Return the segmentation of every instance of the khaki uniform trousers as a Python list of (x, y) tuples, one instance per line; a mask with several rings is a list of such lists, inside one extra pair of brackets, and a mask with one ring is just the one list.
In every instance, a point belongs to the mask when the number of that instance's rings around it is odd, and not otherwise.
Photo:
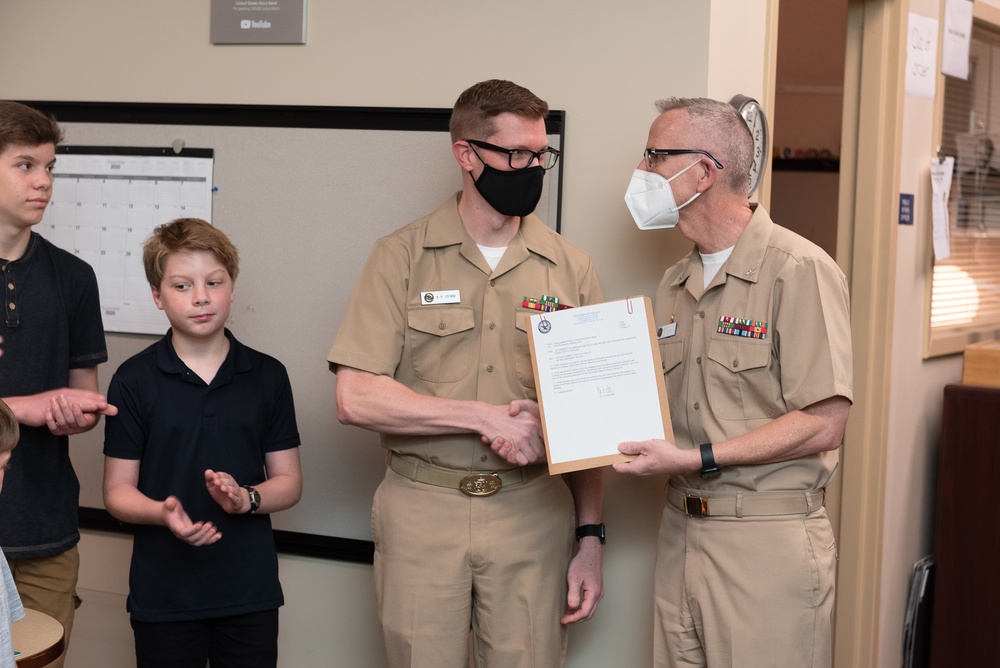
[(16, 559), (9, 559), (8, 563), (24, 607), (44, 612), (59, 621), (64, 627), (64, 642), (66, 650), (46, 668), (62, 668), (67, 654), (76, 608), (81, 604), (76, 592), (79, 570), (79, 553), (77, 545), (72, 548), (60, 554), (47, 557)]
[(374, 570), (378, 611), (383, 630), (388, 663), (391, 668), (465, 668), (469, 661), (469, 635), (472, 630), (475, 666), (493, 668), (557, 668), (565, 663), (567, 634), (559, 620), (565, 611), (567, 590), (566, 575), (573, 544), (574, 510), (570, 492), (560, 477), (543, 474), (519, 485), (505, 487), (491, 497), (468, 497), (460, 491), (413, 481), (389, 469), (374, 497), (372, 519), (375, 553)]
[(825, 507), (807, 514), (759, 517), (689, 517), (668, 503), (661, 521), (656, 569), (655, 592), (654, 664), (657, 668), (700, 667), (719, 668), (828, 668), (832, 663), (832, 623), (836, 562), (836, 545)]

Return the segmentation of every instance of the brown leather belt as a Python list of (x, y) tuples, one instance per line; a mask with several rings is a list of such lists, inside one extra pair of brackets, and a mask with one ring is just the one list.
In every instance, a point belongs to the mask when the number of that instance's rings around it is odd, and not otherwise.
[(523, 484), (547, 471), (545, 463), (495, 471), (458, 471), (434, 466), (415, 458), (402, 456), (390, 451), (388, 462), (389, 468), (400, 475), (417, 482), (458, 490), (469, 496), (490, 496), (499, 492), (502, 487)]
[(690, 517), (731, 517), (805, 515), (820, 509), (824, 505), (825, 490), (808, 490), (792, 492), (720, 492), (676, 487), (672, 484), (668, 484), (666, 492), (668, 503)]

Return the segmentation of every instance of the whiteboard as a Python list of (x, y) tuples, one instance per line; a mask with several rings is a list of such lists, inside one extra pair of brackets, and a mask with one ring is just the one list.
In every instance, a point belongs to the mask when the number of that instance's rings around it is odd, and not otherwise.
[(53, 172), (52, 194), (42, 222), (34, 229), (56, 245), (86, 261), (96, 271), (104, 331), (161, 335), (169, 325), (165, 315), (151, 299), (142, 259), (142, 244), (157, 226), (182, 217), (200, 218), (211, 224), (212, 177), (212, 150), (201, 151), (130, 147), (91, 147), (62, 144), (57, 149), (57, 163)]
[[(289, 371), (301, 439), (304, 491), (301, 503), (272, 517), (280, 548), (354, 560), (371, 559), (370, 509), (372, 496), (385, 471), (385, 455), (376, 434), (337, 422), (335, 404), (335, 377), (325, 360), (356, 279), (376, 239), (430, 212), (461, 187), (461, 172), (451, 152), (448, 109), (419, 109), (273, 106), (25, 102), (55, 116), (65, 131), (64, 144), (93, 146), (172, 147), (178, 139), (185, 147), (214, 150), (212, 222), (234, 240), (242, 258), (230, 328), (239, 341), (279, 359)], [(84, 523), (108, 518), (102, 503), (103, 428), (70, 439), (71, 456), (81, 483), (81, 518)], [(152, 344), (158, 337), (108, 332), (109, 362), (100, 367), (102, 389), (121, 362)], [(561, 161), (548, 175), (537, 215), (555, 230), (559, 229)], [(546, 121), (551, 146), (563, 150), (564, 112), (556, 111)]]

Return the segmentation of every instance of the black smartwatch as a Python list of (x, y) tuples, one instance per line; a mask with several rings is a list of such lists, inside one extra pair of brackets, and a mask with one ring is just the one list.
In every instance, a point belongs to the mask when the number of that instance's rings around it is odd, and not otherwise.
[(605, 526), (602, 522), (601, 524), (590, 524), (578, 526), (576, 530), (576, 540), (579, 542), (584, 537), (591, 536), (598, 537), (602, 545), (605, 544)]
[(259, 509), (261, 502), (261, 496), (257, 489), (249, 485), (243, 485), (242, 487), (248, 491), (248, 495), (250, 506), (249, 510), (244, 514), (254, 514)]
[(711, 443), (705, 443), (700, 445), (700, 451), (702, 466), (700, 473), (701, 477), (706, 479), (718, 477), (722, 470), (717, 466), (715, 461)]

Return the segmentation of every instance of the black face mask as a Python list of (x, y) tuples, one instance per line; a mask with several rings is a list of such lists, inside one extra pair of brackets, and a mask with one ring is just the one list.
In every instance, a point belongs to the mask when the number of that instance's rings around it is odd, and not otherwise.
[(480, 194), (489, 205), (502, 215), (523, 217), (533, 212), (539, 201), (542, 193), (545, 170), (539, 166), (510, 171), (497, 170), (484, 163), (484, 169), (480, 177), (474, 183)]

